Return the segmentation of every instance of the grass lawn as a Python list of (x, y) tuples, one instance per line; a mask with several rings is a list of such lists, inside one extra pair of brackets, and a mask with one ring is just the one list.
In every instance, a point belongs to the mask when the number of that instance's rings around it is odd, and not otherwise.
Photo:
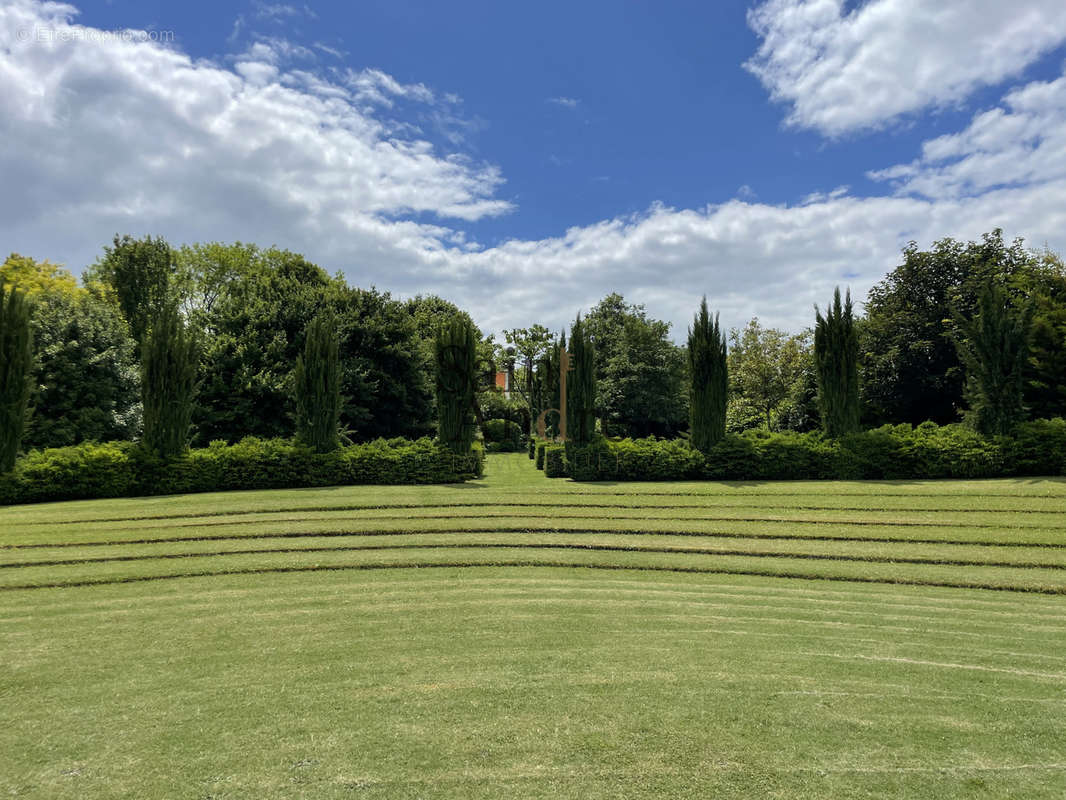
[(1066, 795), (1066, 481), (581, 484), (544, 478), (524, 455), (491, 456), (486, 479), (459, 486), (335, 488), (45, 504), (0, 509), (0, 798), (504, 798), (508, 797), (1061, 798)]

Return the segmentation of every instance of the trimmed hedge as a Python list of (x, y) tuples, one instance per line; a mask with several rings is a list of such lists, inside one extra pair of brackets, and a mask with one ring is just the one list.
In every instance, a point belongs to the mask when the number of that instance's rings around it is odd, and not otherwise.
[(528, 440), (528, 455), (531, 460), (535, 459), (535, 455), (537, 440), (534, 436), (530, 436)]
[(907, 425), (886, 426), (834, 440), (818, 432), (808, 433), (752, 431), (725, 437), (704, 457), (683, 440), (629, 439), (613, 441), (601, 438), (582, 448), (567, 444), (567, 459), (571, 476), (578, 480), (748, 480), (899, 479), (980, 478), (1066, 474), (1066, 420), (1058, 419), (1023, 423), (1013, 437), (987, 438), (961, 424), (938, 426), (930, 422), (914, 427)]
[(213, 441), (207, 448), (193, 450), (178, 459), (165, 461), (130, 443), (88, 443), (71, 447), (33, 451), (19, 460), (13, 470), (0, 476), (0, 505), (76, 499), (104, 498), (232, 490), (296, 488), (333, 485), (454, 483), (483, 475), (484, 451), (477, 444), (469, 457), (460, 457), (426, 437), (415, 441), (403, 439), (379, 440), (320, 454), (289, 440), (247, 438), (233, 445)]
[(556, 478), (569, 477), (569, 471), (566, 458), (566, 446), (560, 443), (550, 443), (544, 450), (544, 469), (546, 477), (551, 478)]
[(487, 452), (521, 452), (523, 448), (523, 436), (521, 427), (513, 421), (502, 419), (489, 419), (484, 422), (483, 429), (485, 448)]
[(553, 442), (545, 440), (537, 440), (535, 448), (535, 455), (534, 462), (537, 469), (544, 470), (544, 462), (545, 448)]

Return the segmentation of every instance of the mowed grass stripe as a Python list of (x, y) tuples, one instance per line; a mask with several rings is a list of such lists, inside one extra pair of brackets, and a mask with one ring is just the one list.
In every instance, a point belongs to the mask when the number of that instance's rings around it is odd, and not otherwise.
[[(765, 626), (808, 625), (829, 632), (844, 632), (835, 638), (849, 642), (922, 648), (958, 647), (937, 642), (942, 632), (942, 622), (932, 623), (919, 616), (908, 617), (908, 622), (925, 621), (925, 626), (891, 624), (896, 618), (870, 611), (858, 618), (828, 618), (816, 608), (810, 608), (815, 599), (800, 596), (788, 604), (754, 604), (728, 599), (724, 601), (715, 592), (667, 593), (657, 597), (650, 589), (619, 591), (620, 582), (596, 582), (596, 586), (585, 586), (592, 581), (585, 580), (577, 587), (572, 582), (560, 585), (561, 591), (546, 597), (529, 584), (522, 593), (503, 592), (482, 582), (477, 592), (466, 591), (465, 583), (438, 585), (436, 597), (419, 599), (419, 608), (437, 611), (443, 608), (464, 608), (488, 616), (493, 615), (493, 604), (512, 605), (524, 613), (560, 604), (578, 607), (597, 605), (612, 609), (628, 609), (638, 616), (656, 607), (665, 622), (725, 622), (742, 628), (745, 623), (758, 623), (750, 635), (789, 636), (787, 632), (769, 632), (761, 630)], [(970, 635), (983, 640), (967, 646), (971, 661), (991, 656), (1039, 658), (1062, 662), (1066, 660), (1061, 651), (1054, 653), (1007, 651), (989, 648), (988, 628), (998, 626), (1001, 634), (1004, 621), (986, 623), (983, 630)], [(377, 592), (373, 597), (361, 599), (357, 607), (360, 613), (400, 612), (411, 603), (410, 589), (400, 592)], [(235, 611), (229, 602), (218, 613), (222, 615), (240, 614), (258, 618), (276, 615), (279, 601), (274, 597), (257, 603), (254, 610)], [(1019, 630), (1040, 632), (1044, 646), (1053, 646), (1054, 640), (1066, 641), (1065, 630), (1061, 627), (1049, 638), (1047, 627), (1024, 625)], [(180, 613), (193, 615), (204, 603), (182, 603)], [(865, 630), (869, 634), (885, 633), (889, 638), (867, 635), (857, 637), (848, 630)], [(323, 608), (338, 601), (318, 598), (313, 608)], [(63, 616), (71, 616), (69, 603), (55, 610)], [(157, 609), (158, 614), (169, 614), (179, 610), (169, 606)], [(486, 597), (486, 588), (491, 588), (494, 601)], [(423, 584), (419, 582), (403, 581), (409, 586)], [(356, 608), (349, 596), (345, 604)], [(826, 633), (819, 632), (819, 638), (826, 638)], [(1031, 637), (1007, 637), (1025, 639), (1031, 641)], [(898, 633), (908, 634), (901, 640)]]
[[(920, 595), (912, 588), (903, 593), (889, 586), (865, 585), (858, 589), (839, 584), (790, 582), (750, 586), (703, 578), (698, 586), (679, 583), (677, 575), (659, 580), (582, 575), (580, 580), (543, 577), (530, 569), (524, 578), (510, 576), (502, 586), (496, 579), (478, 576), (491, 571), (483, 570), (437, 580), (402, 572), (391, 577), (387, 586), (378, 587), (372, 597), (356, 597), (354, 593), (362, 584), (345, 584), (327, 599), (310, 590), (302, 594), (290, 592), (288, 598), (317, 608), (335, 604), (398, 608), (409, 602), (414, 586), (421, 591), (447, 591), (448, 596), (471, 599), (484, 598), (488, 592), (514, 598), (534, 598), (540, 600), (609, 593), (611, 597), (627, 597), (654, 602), (698, 603), (701, 607), (759, 609), (791, 608), (821, 619), (864, 619), (922, 621), (939, 634), (958, 635), (960, 622), (967, 631), (978, 630), (983, 638), (991, 628), (998, 629), (999, 638), (1016, 639), (1003, 633), (1004, 624), (1022, 631), (1040, 631), (1042, 642), (1049, 643), (1066, 630), (1062, 601), (1040, 599), (1035, 596), (1014, 596), (1006, 600), (1001, 594), (929, 589)], [(14, 623), (35, 616), (78, 616), (84, 618), (122, 613), (124, 600), (104, 585), (72, 607), (67, 591), (7, 594), (0, 608), (0, 623)], [(226, 608), (255, 591), (247, 587), (188, 593), (163, 585), (139, 600), (140, 606), (157, 606), (169, 613), (194, 616), (213, 608), (212, 597), (225, 596)], [(261, 598), (256, 602), (267, 609), (282, 601), (278, 598)], [(212, 584), (226, 582), (211, 578)]]
[[(486, 493), (493, 502), (505, 502), (509, 498), (537, 497), (554, 503), (579, 502), (596, 497), (615, 497), (630, 503), (641, 497), (684, 497), (703, 502), (732, 502), (737, 496), (756, 504), (764, 502), (789, 506), (782, 498), (817, 499), (817, 506), (849, 503), (852, 497), (862, 498), (875, 509), (891, 510), (889, 498), (924, 498), (929, 504), (978, 508), (991, 511), (1010, 510), (1005, 505), (1056, 512), (1066, 500), (1066, 478), (972, 481), (928, 481), (912, 483), (868, 482), (763, 482), (744, 484), (664, 484), (678, 489), (664, 493), (662, 484), (626, 484), (624, 488), (558, 481), (531, 483), (542, 474), (529, 475), (533, 466), (494, 457), (491, 477), (459, 486), (387, 487), (331, 487), (316, 489), (234, 492), (121, 499), (108, 501), (75, 501), (0, 508), (0, 524), (67, 524), (75, 522), (178, 518), (189, 515), (328, 510), (378, 505), (415, 506), (457, 501), (457, 494)], [(100, 513), (102, 507), (125, 513)]]
[[(781, 797), (897, 796), (961, 797), (978, 790), (988, 796), (1057, 797), (1060, 792), (1061, 704), (1040, 704), (1061, 693), (1062, 682), (1059, 669), (1024, 665), (1015, 673), (969, 671), (971, 641), (935, 652), (936, 667), (904, 661), (846, 661), (833, 656), (849, 650), (849, 636), (805, 627), (774, 626), (782, 637), (765, 637), (761, 619), (719, 625), (688, 613), (685, 599), (672, 608), (611, 605), (609, 587), (698, 589), (705, 576), (629, 573), (607, 582), (603, 605), (566, 603), (532, 610), (496, 595), (495, 584), (531, 573), (531, 569), (393, 573), (264, 575), (33, 593), (37, 603), (59, 595), (72, 614), (53, 618), (41, 648), (19, 648), (9, 684), (20, 687), (0, 744), (8, 758), (1, 785), (48, 797), (228, 795), (265, 797), (412, 796), (749, 796), (753, 784)], [(842, 586), (750, 578), (712, 579), (736, 592), (834, 591)], [(118, 625), (86, 626), (76, 609), (103, 596), (125, 611)], [(473, 617), (446, 599), (480, 574), (484, 599), (498, 603)], [(208, 600), (218, 616), (187, 614), (142, 600), (160, 595)], [(403, 583), (406, 606), (374, 608), (369, 602), (396, 581)], [(568, 570), (538, 570), (539, 579), (574, 584), (605, 576)], [(914, 599), (951, 600), (969, 592), (914, 588), (902, 593)], [(190, 741), (196, 753), (178, 774), (171, 770), (178, 741)], [(1046, 600), (1011, 595), (1003, 608), (1054, 607)], [(1034, 634), (1024, 652), (1052, 652), (1059, 644)], [(882, 656), (878, 642), (850, 646), (860, 655)], [(45, 741), (23, 735), (46, 724), (55, 733)], [(32, 607), (31, 599), (5, 594), (0, 600)], [(116, 654), (137, 653), (116, 670)], [(131, 758), (150, 768), (129, 770)], [(284, 600), (263, 613), (263, 602)], [(240, 737), (226, 735), (240, 721)], [(33, 635), (35, 619), (20, 628)]]
[[(562, 547), (726, 555), (779, 556), (814, 559), (835, 559), (891, 563), (926, 563), (965, 566), (1007, 566), (1066, 569), (1066, 548), (955, 545), (842, 541), (838, 539), (815, 540), (794, 538), (775, 540), (772, 548), (765, 547), (765, 540), (746, 537), (699, 537), (653, 534), (648, 535), (545, 532), (504, 533), (499, 531), (463, 531), (441, 533), (356, 534), (340, 536), (287, 536), (239, 537), (211, 541), (212, 549), (206, 549), (204, 540), (70, 547), (41, 547), (7, 552), (19, 558), (0, 560), (0, 570), (31, 566), (66, 565), (218, 555), (253, 554), (276, 552), (327, 552), (333, 550), (439, 547)], [(710, 540), (699, 545), (694, 541), (697, 537)]]
[[(796, 506), (780, 505), (763, 507), (747, 504), (580, 502), (563, 503), (547, 500), (533, 501), (446, 502), (401, 504), (370, 503), (303, 509), (295, 508), (232, 512), (200, 512), (159, 516), (138, 516), (59, 521), (18, 521), (9, 523), (8, 530), (13, 533), (32, 530), (44, 526), (55, 529), (67, 526), (113, 525), (117, 523), (159, 524), (164, 526), (176, 524), (230, 524), (267, 519), (318, 518), (355, 514), (369, 516), (399, 511), (409, 516), (447, 511), (452, 516), (468, 511), (472, 514), (528, 513), (535, 509), (580, 510), (596, 509), (598, 513), (621, 511), (635, 513), (642, 511), (651, 516), (660, 515), (694, 516), (693, 512), (718, 511), (695, 518), (721, 520), (824, 522), (847, 522), (852, 524), (937, 525), (960, 527), (1061, 527), (1066, 525), (1066, 510), (1058, 508), (1015, 510), (931, 509), (909, 508), (887, 509), (874, 506), (868, 507)], [(968, 514), (980, 514), (979, 520), (957, 519)]]
[(327, 570), (353, 570), (391, 568), (425, 568), (445, 566), (548, 566), (605, 569), (660, 570), (685, 573), (725, 574), (984, 589), (1066, 595), (1066, 575), (1062, 571), (1032, 568), (973, 566), (961, 571), (953, 566), (813, 560), (770, 556), (764, 557), (643, 552), (633, 550), (595, 551), (584, 548), (465, 547), (411, 548), (356, 551), (243, 555), (221, 560), (215, 556), (183, 558), (179, 569), (170, 561), (112, 562), (102, 564), (41, 567), (28, 566), (0, 573), (0, 591), (221, 575)]
[(437, 519), (412, 519), (318, 520), (290, 522), (279, 528), (274, 521), (257, 522), (253, 525), (205, 526), (181, 526), (182, 535), (170, 536), (156, 535), (174, 528), (127, 529), (110, 532), (121, 536), (105, 539), (96, 538), (107, 530), (72, 532), (62, 540), (50, 535), (10, 535), (0, 547), (0, 553), (39, 549), (117, 546), (139, 544), (220, 541), (242, 539), (364, 535), (373, 536), (444, 534), (449, 532), (496, 533), (621, 533), (639, 536), (676, 536), (787, 541), (791, 540), (946, 545), (977, 545), (991, 547), (1037, 547), (1052, 550), (1066, 548), (1066, 534), (1060, 529), (976, 529), (946, 528), (940, 536), (929, 526), (866, 526), (836, 523), (809, 523), (790, 521), (779, 524), (747, 521), (669, 520), (587, 517), (560, 520), (553, 517), (468, 517)]

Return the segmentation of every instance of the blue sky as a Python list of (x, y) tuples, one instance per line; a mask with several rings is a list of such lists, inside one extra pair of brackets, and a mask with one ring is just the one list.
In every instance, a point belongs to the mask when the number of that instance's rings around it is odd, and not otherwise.
[[(838, 282), (852, 285), (859, 296), (892, 265), (906, 240), (975, 235), (994, 226), (1061, 249), (1066, 149), (1057, 128), (1063, 114), (1066, 13), (1058, 2), (961, 0), (949, 7), (912, 0), (771, 0), (761, 3), (427, 3), (399, 2), (323, 3), (85, 2), (69, 6), (14, 0), (0, 16), (0, 107), (7, 110), (0, 170), (33, 183), (29, 201), (10, 201), (1, 228), (12, 248), (81, 270), (115, 231), (165, 234), (172, 242), (241, 239), (299, 249), (332, 271), (406, 295), (433, 290), (469, 308), (486, 330), (542, 321), (557, 327), (609, 291), (621, 291), (682, 331), (702, 293), (735, 325), (754, 315), (796, 330)], [(174, 33), (173, 43), (107, 41), (119, 28)], [(82, 30), (74, 42), (38, 31)]]

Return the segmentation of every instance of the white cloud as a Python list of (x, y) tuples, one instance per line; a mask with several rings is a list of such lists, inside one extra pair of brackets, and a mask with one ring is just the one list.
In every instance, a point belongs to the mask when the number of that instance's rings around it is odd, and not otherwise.
[(790, 105), (788, 121), (791, 125), (816, 129), (829, 136), (875, 127), (906, 114), (961, 101), (982, 85), (993, 85), (1019, 74), (1029, 64), (1066, 40), (1066, 4), (1060, 0), (872, 0), (845, 14), (845, 0), (768, 0), (749, 12), (749, 23), (762, 41), (757, 54), (744, 65), (770, 90), (772, 98)]
[(186, 230), (195, 219), (241, 220), (238, 230), (257, 218), (265, 224), (260, 236), (270, 241), (292, 229), (347, 225), (360, 216), (424, 213), (466, 220), (507, 212), (511, 204), (492, 196), (503, 180), (495, 167), (474, 163), (458, 154), (442, 154), (420, 138), (395, 134), (402, 128), (364, 110), (365, 101), (401, 94), (416, 102), (433, 103), (433, 94), (420, 85), (404, 85), (377, 71), (351, 75), (348, 87), (305, 79), (308, 73), (284, 73), (277, 66), (300, 51), (278, 39), (254, 43), (231, 70), (149, 42), (92, 39), (20, 41), (16, 32), (44, 25), (59, 30), (70, 27), (71, 6), (16, 1), (0, 7), (0, 169), (7, 185), (24, 187), (20, 192), (6, 192), (5, 228), (30, 223), (77, 230), (92, 223), (97, 241), (110, 229), (180, 224)]
[(572, 109), (577, 107), (581, 101), (579, 99), (563, 96), (556, 97), (548, 98), (547, 102), (555, 104)]
[(979, 195), (991, 189), (1006, 186), (1027, 186), (1066, 179), (1066, 76), (1054, 81), (1033, 83), (1008, 93), (1001, 106), (978, 114), (964, 131), (927, 141), (923, 146), (921, 157), (910, 164), (898, 165), (868, 173), (872, 179), (891, 181), (899, 194), (917, 194), (932, 198)]
[[(927, 143), (920, 160), (892, 173), (906, 191), (883, 197), (855, 198), (844, 186), (787, 207), (739, 200), (700, 209), (675, 209), (653, 205), (645, 213), (570, 229), (558, 237), (485, 247), (459, 229), (464, 222), (511, 210), (497, 195), (502, 179), (496, 169), (433, 148), (404, 121), (382, 117), (400, 99), (440, 113), (460, 102), (418, 83), (407, 85), (376, 69), (351, 72), (333, 82), (311, 71), (290, 69), (277, 47), (248, 51), (232, 70), (151, 42), (91, 41), (19, 43), (15, 31), (36, 24), (67, 25), (73, 8), (16, 0), (0, 7), (0, 172), (9, 191), (0, 193), (0, 237), (7, 249), (66, 262), (75, 271), (92, 261), (114, 232), (162, 234), (174, 243), (236, 239), (298, 250), (330, 271), (343, 270), (354, 284), (392, 289), (403, 294), (437, 292), (470, 309), (478, 323), (492, 331), (538, 321), (559, 328), (611, 290), (619, 290), (683, 332), (704, 292), (729, 326), (758, 315), (768, 323), (796, 329), (811, 324), (813, 303), (827, 303), (835, 285), (850, 285), (858, 298), (898, 260), (899, 248), (912, 237), (925, 245), (942, 236), (973, 238), (997, 225), (1036, 244), (1066, 247), (1066, 171), (1062, 166), (1063, 81), (1032, 84), (1007, 95), (1003, 109), (978, 115), (964, 132)], [(926, 197), (916, 181), (945, 172), (941, 181), (960, 190)], [(1021, 142), (1027, 149), (1022, 159), (1012, 149)]]

